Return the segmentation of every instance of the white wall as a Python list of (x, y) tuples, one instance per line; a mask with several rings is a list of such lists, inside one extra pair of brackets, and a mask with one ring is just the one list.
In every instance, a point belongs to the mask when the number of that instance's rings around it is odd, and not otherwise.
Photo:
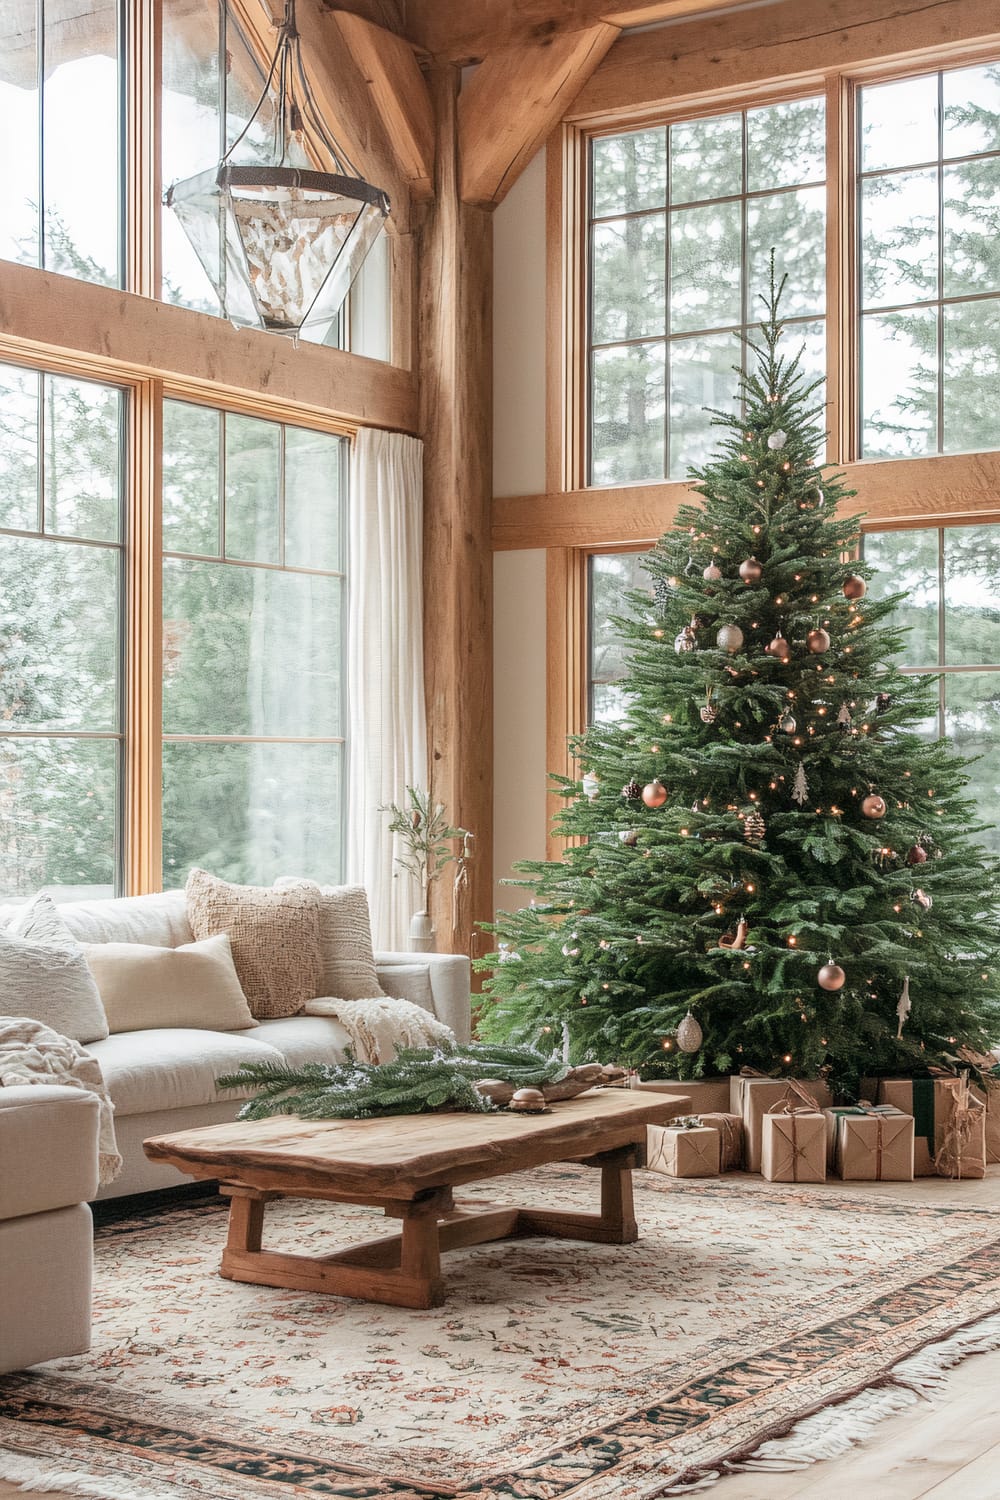
[(543, 493), (545, 480), (545, 150), (536, 155), (494, 214), (494, 495)]
[[(494, 875), (497, 882), (510, 875), (514, 861), (545, 858), (547, 769), (546, 762), (545, 679), (545, 552), (539, 549), (495, 553), (494, 560)], [(525, 903), (525, 892), (496, 884), (495, 901), (498, 908), (513, 909)]]
[[(545, 857), (546, 807), (546, 669), (545, 554), (542, 549), (494, 554), (494, 874), (497, 881), (510, 874), (513, 861)], [(545, 487), (545, 151), (534, 158), (494, 215), (494, 495), (541, 494)], [(496, 907), (510, 909), (524, 903), (521, 891), (496, 885)]]

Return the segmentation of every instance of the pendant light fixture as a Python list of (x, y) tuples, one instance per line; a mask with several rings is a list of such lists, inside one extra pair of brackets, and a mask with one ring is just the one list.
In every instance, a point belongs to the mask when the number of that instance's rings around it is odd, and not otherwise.
[[(261, 96), (247, 124), (217, 166), (172, 185), (165, 194), (219, 297), (223, 313), (237, 327), (255, 327), (297, 339), (304, 332), (319, 343), (329, 334), (357, 272), (382, 229), (390, 207), (386, 193), (363, 180), (321, 116), (306, 79), (295, 21), (295, 0), (286, 0), (284, 16)], [(255, 142), (273, 107), (270, 148), (262, 159), (245, 166), (232, 160), (243, 142)], [(332, 171), (315, 170), (312, 163), (318, 148), (331, 159)]]

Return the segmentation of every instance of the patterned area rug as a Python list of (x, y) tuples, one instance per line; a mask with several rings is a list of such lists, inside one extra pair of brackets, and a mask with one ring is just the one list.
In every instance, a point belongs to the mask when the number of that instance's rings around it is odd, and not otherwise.
[[(928, 1343), (1000, 1310), (1000, 1219), (987, 1209), (931, 1207), (896, 1201), (733, 1178), (677, 1183), (642, 1172), (636, 1176), (641, 1241), (625, 1248), (531, 1238), (456, 1252), (445, 1259), (450, 1300), (439, 1310), (412, 1311), (222, 1281), (216, 1272), (225, 1232), (225, 1208), (214, 1198), (109, 1224), (98, 1231), (95, 1337), (91, 1353), (0, 1380), (0, 1476), (116, 1500), (285, 1500), (292, 1496), (371, 1500), (646, 1500), (788, 1427), (797, 1417), (880, 1381), (890, 1366)], [(375, 1211), (287, 1201), (268, 1209), (267, 1245), (318, 1252), (377, 1234)], [(488, 1186), (491, 1199), (571, 1208), (592, 1207), (598, 1179), (580, 1167), (546, 1168)]]

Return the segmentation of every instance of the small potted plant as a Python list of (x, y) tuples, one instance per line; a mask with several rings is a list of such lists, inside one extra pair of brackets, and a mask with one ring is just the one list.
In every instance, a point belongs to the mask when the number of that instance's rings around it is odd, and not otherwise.
[[(396, 863), (414, 877), (420, 885), (422, 906), (410, 920), (410, 946), (413, 951), (434, 951), (435, 933), (428, 909), (430, 887), (449, 863), (459, 861), (460, 873), (464, 873), (470, 854), (472, 836), (467, 830), (449, 824), (442, 804), (433, 803), (429, 793), (407, 785), (405, 805), (385, 804), (378, 810), (390, 814), (389, 831), (399, 837), (402, 851), (396, 854)], [(456, 840), (463, 840), (460, 853), (453, 847)]]

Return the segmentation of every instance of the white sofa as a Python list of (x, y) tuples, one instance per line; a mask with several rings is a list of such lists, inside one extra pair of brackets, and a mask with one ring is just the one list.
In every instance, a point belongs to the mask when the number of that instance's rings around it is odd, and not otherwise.
[[(234, 1119), (242, 1095), (217, 1091), (214, 1079), (254, 1060), (281, 1058), (291, 1064), (342, 1060), (348, 1039), (344, 1028), (331, 1017), (300, 1014), (286, 1019), (262, 1021), (252, 1029), (226, 1032), (181, 1028), (121, 1032), (89, 1045), (86, 1050), (99, 1060), (115, 1109), (115, 1131), (125, 1166), (116, 1181), (96, 1194), (100, 1199), (160, 1189), (191, 1180), (163, 1164), (148, 1161), (141, 1146), (148, 1136)], [(183, 890), (161, 894), (61, 904), (58, 911), (75, 937), (83, 943), (132, 942), (172, 948), (193, 941)], [(470, 1038), (470, 962), (462, 955), (376, 953), (378, 976), (386, 991), (426, 1006), (464, 1042)], [(12, 920), (17, 907), (0, 906), (0, 926)]]
[(49, 1359), (85, 1352), (91, 1344), (92, 1218), (87, 1202), (97, 1191), (99, 1110), (96, 1095), (67, 1087), (40, 1084), (0, 1089), (0, 1374)]

